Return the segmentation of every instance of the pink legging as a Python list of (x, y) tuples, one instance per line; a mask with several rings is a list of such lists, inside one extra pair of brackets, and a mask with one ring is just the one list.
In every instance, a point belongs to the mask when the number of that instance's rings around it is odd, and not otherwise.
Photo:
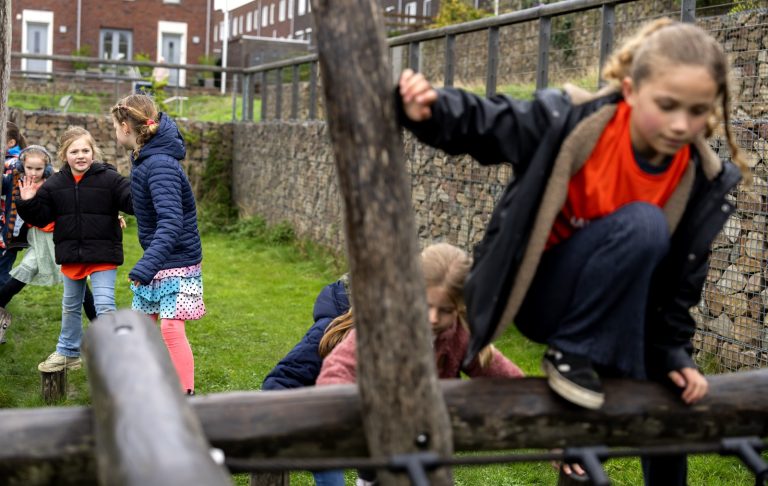
[[(191, 347), (185, 333), (185, 321), (176, 319), (160, 319), (160, 327), (162, 336), (170, 355), (171, 360), (175, 368), (180, 381), (183, 391), (188, 393), (194, 390), (194, 360)], [(153, 313), (152, 318), (157, 321), (158, 315)]]

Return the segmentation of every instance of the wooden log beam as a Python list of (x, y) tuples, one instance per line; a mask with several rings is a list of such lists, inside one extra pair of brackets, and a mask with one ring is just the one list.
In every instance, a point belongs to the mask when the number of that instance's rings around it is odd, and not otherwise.
[[(683, 404), (673, 392), (659, 385), (645, 382), (605, 380), (606, 404), (600, 411), (590, 411), (573, 406), (552, 395), (543, 379), (499, 380), (482, 379), (442, 382), (443, 393), (450, 413), (456, 450), (470, 451), (588, 445), (626, 446), (630, 447), (716, 440), (722, 437), (753, 436), (768, 437), (768, 368), (755, 371), (709, 376), (710, 392), (700, 403), (690, 407)], [(190, 402), (211, 445), (222, 449), (228, 457), (279, 458), (356, 457), (367, 456), (367, 447), (362, 435), (361, 405), (355, 386), (348, 385), (269, 392), (237, 392), (195, 397)], [(83, 407), (0, 410), (0, 434), (5, 440), (0, 452), (0, 478), (12, 478), (17, 484), (86, 484), (94, 481), (96, 467), (92, 457), (95, 445), (90, 409)]]
[(221, 485), (232, 484), (225, 468), (216, 464), (210, 454), (210, 448), (198, 420), (181, 389), (178, 378), (156, 324), (148, 316), (129, 310), (122, 310), (101, 316), (86, 332), (83, 351), (87, 366), (93, 411), (96, 454), (100, 485), (140, 486), (154, 484), (186, 486), (190, 484)]
[[(365, 436), (372, 457), (431, 450), (443, 455), (452, 454), (452, 441), (448, 414), (440, 392), (431, 344), (432, 335), (428, 322), (425, 292), (401, 134), (396, 122), (387, 45), (380, 8), (375, 0), (312, 0), (328, 127), (334, 151), (340, 191), (344, 203), (346, 238), (357, 333), (357, 382), (360, 388)], [(428, 475), (434, 486), (453, 484), (448, 468), (440, 468)], [(407, 476), (384, 473), (379, 478), (382, 485), (411, 484)]]

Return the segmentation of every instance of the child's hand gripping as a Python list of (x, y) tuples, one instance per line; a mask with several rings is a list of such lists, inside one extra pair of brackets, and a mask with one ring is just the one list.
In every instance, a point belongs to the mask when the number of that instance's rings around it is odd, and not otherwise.
[(410, 120), (418, 122), (426, 120), (432, 117), (431, 105), (437, 100), (437, 92), (421, 73), (415, 73), (412, 69), (407, 69), (402, 72), (399, 83), (400, 94), (402, 98), (404, 111), (406, 115)]
[(675, 385), (683, 389), (681, 398), (687, 404), (692, 404), (698, 401), (706, 395), (708, 391), (708, 383), (705, 377), (695, 368), (682, 368), (682, 369), (669, 372), (668, 376)]
[(27, 200), (31, 199), (35, 196), (38, 189), (42, 184), (42, 181), (38, 182), (26, 177), (19, 181), (20, 197), (23, 200)]

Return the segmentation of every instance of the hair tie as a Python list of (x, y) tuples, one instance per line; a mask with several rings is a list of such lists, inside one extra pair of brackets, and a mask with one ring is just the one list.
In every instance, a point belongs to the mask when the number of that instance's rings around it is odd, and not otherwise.
[(156, 123), (153, 118), (148, 118), (145, 123), (147, 126), (151, 126), (156, 124)]

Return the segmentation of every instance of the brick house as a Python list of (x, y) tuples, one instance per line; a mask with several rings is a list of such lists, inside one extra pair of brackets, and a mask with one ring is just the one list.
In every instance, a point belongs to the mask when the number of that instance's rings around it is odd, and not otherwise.
[[(202, 56), (211, 54), (213, 0), (15, 0), (12, 5), (12, 52), (18, 52), (63, 55), (72, 55), (77, 52), (87, 57), (98, 57), (102, 59), (135, 59), (139, 52), (155, 62), (163, 58), (168, 63), (197, 64)], [(24, 71), (49, 72), (53, 70), (72, 71), (74, 66), (70, 62), (14, 59), (12, 68)], [(170, 85), (187, 85), (186, 72), (178, 73), (171, 71)]]
[[(258, 45), (263, 46), (265, 41), (273, 39), (287, 52), (289, 43), (303, 42), (311, 48), (314, 44), (314, 25), (310, 0), (254, 0), (250, 2), (229, 10), (228, 49), (242, 49), (241, 45), (249, 43), (257, 45), (255, 41), (263, 41)], [(437, 11), (439, 0), (379, 0), (385, 15), (389, 32), (406, 30), (409, 24), (423, 23), (422, 17), (433, 17)], [(213, 17), (213, 50), (217, 53), (221, 52), (223, 39), (227, 32), (225, 28), (223, 10), (217, 10)], [(247, 55), (240, 55), (232, 61), (239, 64), (239, 59), (246, 59), (246, 64), (257, 58), (267, 60), (272, 60), (256, 50)], [(229, 61), (228, 65), (238, 65)]]

